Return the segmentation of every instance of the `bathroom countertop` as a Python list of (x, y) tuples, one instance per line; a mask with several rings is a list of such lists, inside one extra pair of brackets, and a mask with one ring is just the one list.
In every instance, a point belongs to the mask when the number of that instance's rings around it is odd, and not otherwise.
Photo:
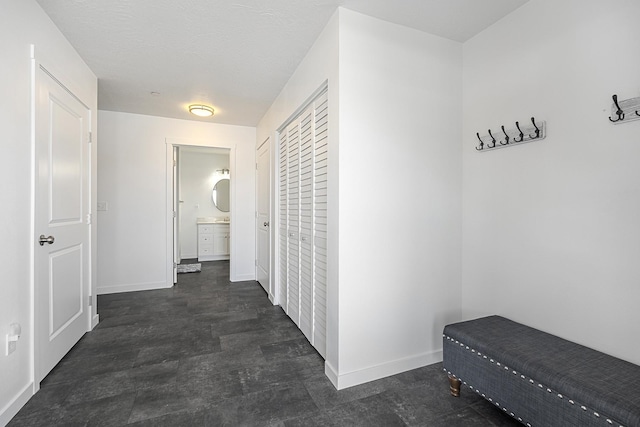
[(197, 218), (197, 224), (230, 224), (230, 221), (213, 217), (199, 217), (201, 218)]

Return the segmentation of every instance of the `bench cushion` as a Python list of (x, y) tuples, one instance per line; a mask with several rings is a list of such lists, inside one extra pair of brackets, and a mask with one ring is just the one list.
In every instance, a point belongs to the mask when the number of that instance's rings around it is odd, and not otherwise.
[[(459, 355), (452, 355), (452, 349), (461, 347), (475, 357), (497, 363), (520, 381), (528, 382), (556, 397), (576, 404), (585, 411), (593, 412), (598, 419), (602, 413), (602, 425), (606, 425), (608, 419), (626, 427), (640, 426), (640, 366), (633, 364), (586, 347), (520, 324), (499, 316), (491, 316), (445, 326), (444, 367), (455, 375), (456, 368), (463, 363)], [(481, 385), (477, 383), (476, 388), (481, 390)]]

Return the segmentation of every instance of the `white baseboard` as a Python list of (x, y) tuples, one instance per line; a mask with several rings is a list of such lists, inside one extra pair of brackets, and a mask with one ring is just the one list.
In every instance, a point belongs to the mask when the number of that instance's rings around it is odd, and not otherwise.
[(241, 275), (235, 275), (231, 277), (230, 276), (230, 281), (233, 282), (248, 281), (252, 281), (256, 279), (255, 274), (245, 274)]
[(97, 294), (100, 295), (117, 293), (161, 289), (171, 288), (174, 285), (169, 285), (165, 282), (151, 282), (147, 283), (125, 284), (115, 285), (97, 286)]
[(336, 389), (338, 389), (338, 376), (337, 372), (333, 366), (327, 361), (325, 361), (325, 374), (329, 379)]
[(18, 412), (29, 400), (33, 396), (34, 392), (33, 387), (33, 383), (29, 383), (4, 407), (0, 411), (0, 426), (6, 426), (9, 422)]
[(99, 314), (96, 314), (96, 315), (92, 317), (91, 328), (92, 331), (99, 323)]
[(325, 362), (325, 373), (336, 389), (340, 390), (407, 371), (440, 362), (442, 361), (442, 350), (437, 350), (406, 358), (342, 374), (339, 374), (330, 363)]

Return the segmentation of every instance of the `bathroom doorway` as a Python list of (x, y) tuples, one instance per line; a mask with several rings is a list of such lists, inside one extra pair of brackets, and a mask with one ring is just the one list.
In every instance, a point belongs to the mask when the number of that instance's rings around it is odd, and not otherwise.
[(179, 146), (177, 160), (177, 214), (178, 230), (177, 234), (178, 264), (183, 259), (198, 259), (198, 261), (226, 260), (230, 258), (229, 246), (230, 202), (230, 149), (221, 148)]
[[(200, 261), (229, 260), (233, 271), (233, 247), (232, 234), (235, 199), (234, 167), (235, 163), (235, 146), (228, 147), (216, 147), (204, 144), (200, 140), (191, 145), (189, 140), (177, 139), (167, 139), (167, 282), (170, 286), (177, 282), (178, 266), (182, 263), (196, 263)], [(220, 240), (216, 234), (215, 249), (216, 257), (209, 256), (213, 251), (213, 247), (208, 248), (210, 253), (202, 257), (198, 250), (203, 248), (202, 244), (213, 243), (214, 236), (210, 235), (202, 243), (199, 237), (200, 228), (198, 222), (216, 224), (215, 231), (225, 233)]]

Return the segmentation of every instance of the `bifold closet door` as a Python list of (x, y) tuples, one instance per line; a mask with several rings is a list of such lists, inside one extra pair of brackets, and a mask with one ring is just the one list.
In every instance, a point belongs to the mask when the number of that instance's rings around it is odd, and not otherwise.
[(310, 342), (313, 338), (313, 230), (313, 130), (312, 111), (310, 107), (302, 114), (300, 122), (300, 285), (299, 289), (300, 295), (300, 329)]
[(288, 235), (287, 226), (288, 222), (287, 209), (288, 186), (287, 182), (288, 156), (288, 143), (287, 132), (285, 131), (280, 134), (279, 139), (279, 199), (278, 203), (279, 221), (278, 227), (279, 247), (279, 302), (284, 311), (287, 312), (288, 298), (287, 276), (288, 266)]
[(313, 345), (324, 358), (326, 353), (327, 271), (327, 184), (328, 172), (327, 168), (328, 158), (328, 100), (326, 92), (314, 101), (314, 106), (313, 185), (313, 290)]
[(287, 235), (288, 245), (287, 284), (288, 291), (287, 302), (287, 313), (299, 327), (300, 305), (299, 303), (300, 295), (299, 291), (300, 283), (300, 168), (299, 153), (300, 149), (300, 138), (298, 122), (292, 124), (287, 128), (288, 150), (287, 184), (288, 188), (287, 203)]
[(327, 216), (327, 97), (326, 92), (315, 100), (280, 133), (279, 154), (279, 285), (280, 305), (324, 358), (326, 350)]

